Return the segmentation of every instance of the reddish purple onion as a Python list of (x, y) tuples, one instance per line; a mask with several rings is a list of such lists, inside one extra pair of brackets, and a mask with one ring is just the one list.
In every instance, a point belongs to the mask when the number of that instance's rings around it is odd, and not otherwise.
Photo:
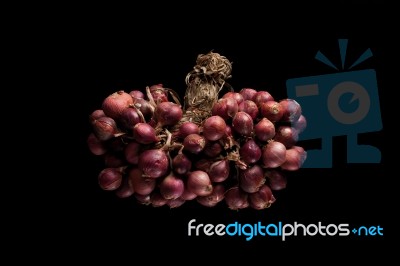
[(95, 133), (91, 133), (88, 137), (87, 142), (89, 149), (94, 155), (101, 155), (105, 154), (107, 150), (105, 146), (94, 134)]
[(153, 191), (150, 196), (150, 200), (153, 207), (159, 207), (163, 206), (167, 204), (168, 200), (163, 197), (158, 191)]
[(211, 181), (207, 173), (203, 171), (199, 170), (198, 170), (188, 173), (187, 184), (188, 189), (194, 193), (199, 196), (206, 196), (211, 194), (212, 192), (213, 187), (211, 183)]
[(274, 169), (270, 170), (266, 170), (266, 172), (265, 173), (268, 179), (269, 186), (271, 189), (272, 190), (278, 191), (279, 190), (285, 189), (287, 184), (287, 179), (282, 172), (282, 171)]
[(106, 116), (103, 110), (99, 109), (94, 111), (93, 111), (89, 117), (89, 121), (92, 123), (93, 123), (98, 119), (102, 117), (105, 117)]
[(185, 150), (191, 153), (192, 153), (196, 154), (201, 152), (204, 148), (206, 143), (206, 141), (204, 137), (197, 134), (191, 134), (187, 136), (186, 136), (183, 141), (184, 149)]
[(258, 139), (265, 142), (271, 140), (275, 135), (275, 126), (271, 121), (266, 118), (263, 118), (256, 124), (254, 128), (254, 132), (257, 138)]
[(124, 178), (121, 185), (116, 192), (116, 195), (120, 198), (127, 198), (133, 195), (134, 194), (134, 190), (128, 178)]
[(120, 187), (120, 186), (122, 182), (122, 174), (120, 169), (118, 168), (107, 168), (103, 170), (99, 173), (98, 180), (100, 187), (104, 190), (115, 190)]
[(222, 159), (224, 160), (217, 161), (211, 164), (208, 171), (206, 171), (208, 174), (212, 182), (222, 182), (226, 180), (229, 177), (230, 169), (229, 161), (226, 159)]
[(224, 199), (224, 197), (225, 189), (223, 185), (219, 184), (215, 186), (214, 186), (213, 190), (211, 194), (207, 196), (200, 196), (196, 198), (197, 202), (204, 206), (209, 207), (213, 207), (215, 206)]
[(254, 101), (255, 97), (257, 93), (258, 92), (254, 89), (250, 88), (244, 88), (240, 90), (239, 94), (241, 94), (244, 100), (249, 100)]
[(238, 104), (236, 100), (232, 98), (220, 98), (214, 105), (212, 109), (212, 115), (215, 116), (219, 116), (226, 120), (235, 116), (238, 111)]
[(225, 196), (225, 201), (229, 209), (236, 210), (246, 208), (249, 206), (248, 195), (246, 192), (244, 192), (236, 186), (237, 187), (233, 187), (226, 191)]
[(178, 154), (172, 159), (172, 167), (174, 172), (180, 175), (183, 175), (189, 172), (192, 166), (192, 163), (186, 155), (182, 153)]
[(126, 108), (121, 114), (119, 121), (122, 126), (126, 129), (131, 129), (138, 123), (143, 122), (137, 111), (133, 108)]
[(257, 118), (259, 113), (259, 110), (257, 106), (253, 101), (249, 100), (246, 100), (239, 104), (239, 108), (238, 111), (246, 112), (247, 113), (251, 116), (253, 120)]
[(156, 120), (162, 127), (165, 126), (172, 126), (176, 124), (181, 120), (183, 113), (181, 106), (178, 105), (174, 103), (166, 101), (167, 102), (162, 102), (158, 104), (156, 108), (154, 113)]
[(289, 122), (294, 122), (298, 120), (302, 113), (302, 110), (300, 104), (296, 101), (292, 99), (284, 99), (279, 102), (282, 108), (283, 113), (282, 120), (282, 121)]
[(298, 120), (294, 122), (292, 126), (295, 128), (298, 133), (302, 133), (305, 129), (307, 126), (307, 121), (304, 115), (301, 115)]
[(137, 123), (133, 128), (133, 135), (136, 141), (142, 144), (150, 144), (159, 141), (159, 139), (156, 135), (156, 133), (155, 129), (148, 124), (146, 123)]
[(207, 159), (203, 159), (205, 158), (201, 159), (195, 163), (195, 169), (201, 170), (206, 172), (209, 171), (210, 167), (213, 162), (213, 160)]
[(253, 100), (259, 108), (261, 105), (261, 104), (269, 101), (273, 101), (274, 99), (269, 92), (265, 91), (258, 91)]
[(263, 170), (260, 166), (256, 165), (253, 165), (253, 166), (249, 168), (244, 170), (240, 170), (239, 175), (239, 180), (240, 188), (244, 191), (249, 193), (253, 193), (255, 192), (265, 183), (266, 179), (265, 179)]
[(280, 120), (282, 118), (283, 114), (283, 110), (279, 102), (273, 101), (269, 101), (262, 103), (260, 106), (260, 110), (261, 116), (266, 118), (272, 122), (276, 122)]
[(154, 189), (156, 185), (155, 179), (145, 177), (140, 169), (136, 168), (132, 168), (129, 173), (129, 180), (131, 183), (131, 185), (136, 194), (145, 195), (147, 195), (151, 193)]
[(191, 134), (199, 134), (200, 132), (199, 128), (196, 123), (191, 122), (187, 121), (189, 122), (185, 122), (180, 125), (179, 130), (177, 135), (178, 137), (183, 139), (187, 136)]
[(203, 126), (203, 136), (208, 140), (212, 141), (216, 141), (223, 137), (225, 133), (226, 125), (225, 121), (222, 117), (218, 116), (211, 116), (204, 121)]
[(251, 133), (252, 135), (254, 125), (253, 124), (253, 120), (250, 115), (244, 112), (238, 112), (233, 119), (232, 124), (233, 129), (238, 133), (244, 136), (251, 136)]
[(264, 167), (271, 168), (275, 168), (280, 166), (285, 162), (286, 158), (286, 148), (282, 143), (275, 141), (271, 141), (264, 147), (262, 157), (262, 162), (263, 160)]
[(272, 193), (271, 189), (266, 185), (263, 185), (258, 191), (249, 195), (249, 198), (250, 206), (255, 209), (260, 210), (267, 208), (269, 208), (275, 201), (276, 200)]
[(133, 90), (129, 92), (129, 95), (133, 98), (139, 98), (144, 99), (145, 97), (144, 93), (142, 91), (138, 90)]
[(236, 92), (228, 92), (224, 94), (222, 98), (230, 98), (234, 99), (237, 103), (238, 105), (244, 101), (244, 99), (242, 95)]
[(248, 164), (252, 164), (257, 162), (261, 157), (262, 153), (261, 149), (253, 139), (250, 139), (244, 143), (241, 147), (239, 151), (241, 160), (246, 163)]
[(160, 192), (162, 196), (166, 199), (175, 199), (179, 197), (183, 194), (184, 188), (184, 184), (183, 180), (177, 177), (172, 173), (169, 174), (169, 175), (162, 180), (159, 186)]
[(149, 149), (151, 150), (146, 150), (142, 153), (140, 154), (138, 164), (139, 169), (141, 169), (146, 177), (153, 178), (157, 178), (165, 175), (167, 172), (169, 168), (169, 161), (167, 156), (165, 152), (159, 149)]
[(126, 161), (132, 164), (138, 164), (141, 147), (141, 144), (138, 143), (134, 141), (131, 141), (126, 147), (124, 151)]
[(150, 102), (142, 98), (134, 98), (134, 104), (136, 108), (138, 108), (143, 115), (147, 122), (152, 116), (153, 116), (155, 108), (150, 104)]
[(223, 149), (222, 145), (218, 142), (208, 142), (203, 150), (203, 153), (207, 156), (211, 158), (213, 158), (219, 155), (220, 155), (223, 150)]
[(102, 108), (104, 112), (107, 116), (116, 120), (118, 120), (123, 111), (127, 108), (132, 104), (133, 104), (133, 100), (131, 96), (127, 93), (121, 90), (119, 91), (114, 93), (110, 95), (104, 100), (102, 104)]
[(290, 148), (295, 145), (298, 140), (298, 132), (293, 128), (289, 126), (280, 126), (276, 129), (276, 133), (274, 139), (274, 140), (280, 142), (285, 145), (286, 148)]
[(286, 150), (286, 160), (281, 166), (282, 170), (294, 171), (298, 170), (303, 164), (307, 157), (307, 154), (302, 147), (297, 146)]
[(192, 200), (196, 198), (197, 196), (197, 195), (188, 189), (186, 185), (183, 194), (182, 192), (181, 198), (184, 200)]
[(93, 131), (97, 138), (101, 141), (105, 141), (110, 139), (114, 137), (114, 135), (119, 132), (118, 131), (116, 123), (113, 118), (107, 117), (101, 117), (99, 118), (93, 122)]

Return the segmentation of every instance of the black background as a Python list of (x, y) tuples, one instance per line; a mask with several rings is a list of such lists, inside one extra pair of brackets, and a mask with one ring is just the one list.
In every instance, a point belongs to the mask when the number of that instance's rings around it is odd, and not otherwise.
[[(334, 164), (332, 169), (302, 169), (289, 175), (287, 189), (275, 194), (278, 200), (271, 208), (261, 211), (250, 210), (230, 211), (223, 203), (214, 208), (203, 207), (194, 202), (189, 202), (177, 209), (155, 208), (138, 204), (134, 199), (119, 199), (113, 193), (102, 191), (97, 185), (97, 176), (104, 166), (102, 160), (90, 153), (86, 145), (86, 139), (91, 129), (87, 116), (94, 110), (100, 108), (103, 98), (118, 90), (144, 89), (148, 85), (160, 83), (175, 90), (183, 97), (185, 88), (184, 78), (194, 65), (197, 55), (213, 50), (227, 57), (233, 64), (232, 77), (229, 82), (237, 92), (245, 86), (268, 91), (278, 100), (286, 97), (285, 81), (290, 78), (332, 73), (336, 72), (313, 58), (319, 49), (337, 65), (340, 61), (337, 38), (349, 39), (346, 62), (351, 63), (369, 47), (375, 56), (353, 69), (376, 69), (383, 125), (387, 123), (385, 105), (388, 86), (386, 64), (388, 40), (383, 32), (390, 26), (386, 20), (375, 18), (376, 7), (372, 6), (367, 9), (360, 5), (343, 6), (330, 12), (324, 7), (319, 12), (294, 10), (286, 13), (284, 8), (277, 16), (274, 8), (247, 7), (235, 12), (204, 5), (195, 12), (173, 10), (172, 14), (160, 8), (155, 9), (131, 9), (127, 12), (100, 12), (90, 9), (84, 10), (61, 27), (67, 33), (63, 39), (67, 45), (62, 57), (69, 66), (63, 81), (69, 87), (64, 96), (73, 102), (68, 114), (76, 121), (69, 136), (73, 143), (64, 148), (73, 149), (73, 155), (63, 162), (69, 165), (60, 173), (66, 193), (60, 200), (60, 211), (57, 217), (62, 223), (55, 229), (53, 241), (73, 241), (67, 254), (104, 254), (104, 258), (116, 256), (128, 258), (132, 256), (129, 251), (139, 254), (144, 251), (169, 250), (177, 254), (187, 248), (200, 257), (224, 249), (224, 256), (255, 254), (263, 254), (269, 250), (303, 247), (319, 247), (328, 251), (351, 251), (351, 247), (362, 247), (378, 253), (391, 233), (386, 221), (391, 194), (387, 192), (387, 176), (385, 172), (386, 147), (384, 143), (384, 130), (359, 136), (362, 142), (378, 147), (382, 153), (381, 164), (346, 164), (346, 140), (344, 136), (334, 138)], [(284, 242), (277, 238), (259, 237), (247, 242), (243, 237), (187, 237), (187, 224), (192, 218), (199, 223), (228, 223), (236, 221), (243, 223), (299, 222), (304, 223), (347, 223), (351, 226), (380, 226), (384, 228), (384, 237), (293, 237)]]

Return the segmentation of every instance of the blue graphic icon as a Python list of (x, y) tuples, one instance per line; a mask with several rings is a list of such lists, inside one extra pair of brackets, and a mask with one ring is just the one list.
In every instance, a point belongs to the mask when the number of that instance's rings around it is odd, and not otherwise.
[[(295, 99), (302, 107), (303, 113), (307, 120), (307, 128), (300, 135), (300, 140), (321, 139), (321, 149), (315, 150), (307, 150), (307, 159), (302, 167), (309, 168), (332, 168), (332, 137), (347, 135), (347, 163), (379, 163), (381, 159), (380, 150), (374, 146), (358, 144), (357, 137), (358, 133), (376, 132), (382, 129), (378, 90), (375, 70), (371, 69), (352, 71), (345, 71), (345, 59), (348, 39), (339, 39), (339, 47), (341, 58), (341, 70), (346, 72), (290, 79), (286, 82), (288, 98)], [(372, 50), (368, 49), (347, 69), (351, 69), (372, 56)], [(314, 58), (335, 69), (339, 70), (325, 55), (318, 51)]]

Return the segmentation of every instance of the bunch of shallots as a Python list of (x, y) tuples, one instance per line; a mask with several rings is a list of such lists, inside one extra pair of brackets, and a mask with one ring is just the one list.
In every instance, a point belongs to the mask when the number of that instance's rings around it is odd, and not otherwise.
[[(205, 55), (199, 55), (196, 66), (186, 77), (187, 88), (183, 107), (176, 93), (160, 84), (148, 87), (144, 90), (120, 91), (111, 94), (103, 101), (101, 109), (96, 110), (89, 116), (93, 131), (88, 138), (88, 145), (92, 154), (104, 157), (105, 169), (100, 172), (98, 179), (100, 187), (105, 190), (114, 191), (118, 197), (125, 198), (133, 196), (141, 203), (157, 207), (165, 205), (174, 208), (182, 205), (185, 201), (194, 200), (207, 207), (212, 207), (223, 201), (229, 208), (234, 210), (250, 207), (257, 209), (268, 208), (275, 200), (272, 191), (280, 190), (286, 187), (285, 171), (296, 171), (301, 167), (306, 157), (305, 149), (296, 145), (299, 134), (306, 128), (306, 120), (298, 103), (292, 99), (275, 100), (269, 92), (245, 88), (236, 93), (225, 80), (230, 78), (231, 63), (224, 57), (212, 52)], [(232, 89), (218, 98), (223, 87)]]

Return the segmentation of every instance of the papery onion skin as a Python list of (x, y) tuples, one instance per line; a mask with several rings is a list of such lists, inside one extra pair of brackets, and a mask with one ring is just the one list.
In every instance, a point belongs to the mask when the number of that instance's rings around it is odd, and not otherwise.
[(156, 133), (155, 129), (148, 124), (146, 123), (137, 123), (133, 128), (133, 135), (136, 141), (142, 144), (150, 144), (159, 141), (159, 139), (156, 135)]
[(183, 139), (187, 136), (191, 134), (199, 134), (200, 132), (199, 128), (196, 123), (190, 122), (185, 122), (180, 125), (179, 130), (177, 134), (178, 137)]
[(184, 154), (182, 152), (181, 154), (177, 154), (172, 160), (172, 167), (174, 171), (178, 174), (183, 175), (187, 173), (191, 170), (192, 164), (191, 160)]
[(257, 106), (254, 102), (249, 100), (244, 100), (239, 106), (239, 111), (245, 112), (249, 114), (252, 118), (254, 120), (258, 117), (259, 111), (258, 107)]
[(142, 91), (138, 90), (133, 90), (129, 92), (129, 95), (133, 98), (139, 98), (144, 99), (145, 97), (144, 93)]
[(307, 125), (307, 121), (304, 115), (301, 115), (297, 121), (293, 122), (292, 128), (293, 126), (295, 130), (299, 133), (301, 133), (306, 129)]
[(200, 196), (196, 198), (197, 202), (204, 206), (209, 207), (213, 207), (215, 206), (224, 199), (224, 197), (225, 189), (223, 185), (219, 184), (215, 186), (214, 185), (213, 191), (210, 195), (206, 196)]
[(149, 195), (154, 189), (156, 185), (155, 179), (148, 178), (143, 175), (143, 173), (140, 169), (136, 168), (132, 168), (129, 173), (129, 181), (134, 190), (136, 194), (145, 195)]
[(163, 86), (163, 84), (157, 84), (149, 87), (150, 92), (156, 104), (157, 103), (164, 102), (168, 102), (168, 97), (166, 89)]
[(282, 117), (284, 113), (282, 108), (279, 102), (273, 101), (268, 101), (260, 104), (260, 110), (261, 116), (266, 118), (272, 122), (276, 122), (279, 121)]
[(272, 193), (271, 189), (266, 185), (263, 185), (258, 191), (249, 195), (249, 199), (250, 205), (253, 208), (257, 210), (263, 210), (261, 209), (269, 208), (275, 201), (276, 200)]
[(259, 108), (261, 105), (261, 104), (269, 101), (273, 101), (274, 99), (270, 93), (266, 91), (258, 91), (256, 95), (255, 95), (253, 100)]
[(270, 186), (271, 190), (278, 191), (286, 188), (287, 184), (287, 179), (283, 173), (282, 172), (282, 171), (274, 169), (270, 169), (265, 171), (265, 174), (268, 180), (269, 188)]
[(222, 98), (231, 98), (235, 100), (236, 100), (236, 101), (238, 105), (242, 103), (244, 100), (243, 96), (240, 94), (236, 92), (228, 92), (224, 94)]
[(103, 110), (99, 109), (94, 111), (93, 111), (89, 117), (89, 121), (92, 123), (93, 123), (98, 119), (102, 117), (105, 117), (106, 116)]
[(286, 148), (282, 143), (275, 141), (271, 141), (264, 147), (262, 156), (262, 160), (265, 167), (270, 168), (275, 168), (280, 166), (285, 162), (286, 158)]
[(240, 188), (244, 191), (249, 193), (253, 193), (255, 192), (265, 183), (266, 179), (265, 179), (263, 170), (260, 166), (256, 165), (244, 170), (240, 170), (239, 179)]
[(250, 115), (244, 112), (238, 112), (233, 119), (232, 124), (233, 129), (238, 133), (244, 136), (249, 136), (252, 134), (254, 125), (253, 122), (253, 120)]
[(212, 182), (222, 182), (226, 180), (229, 177), (230, 169), (229, 161), (226, 159), (218, 161), (217, 161), (211, 164), (209, 169), (207, 172)]
[(132, 108), (126, 108), (121, 114), (119, 121), (122, 126), (126, 129), (130, 130), (138, 123), (143, 122), (140, 116), (136, 110)]
[(98, 180), (100, 187), (104, 190), (115, 190), (119, 188), (122, 182), (122, 175), (121, 171), (117, 168), (107, 168), (103, 170), (99, 173)]
[(235, 116), (238, 111), (238, 104), (236, 100), (232, 98), (220, 98), (214, 105), (211, 111), (213, 116), (219, 116), (226, 120)]
[(101, 141), (105, 141), (110, 139), (114, 137), (114, 135), (118, 132), (117, 125), (114, 119), (113, 119), (109, 117), (101, 117), (93, 122), (93, 131), (97, 138)]
[(291, 171), (295, 171), (300, 169), (307, 157), (307, 153), (302, 147), (296, 146), (286, 150), (286, 158), (285, 162), (280, 167), (284, 170)]
[(199, 196), (206, 196), (211, 194), (213, 189), (210, 178), (206, 172), (200, 170), (196, 170), (188, 174), (187, 183), (187, 185), (188, 189), (194, 193)]
[(254, 101), (255, 97), (257, 93), (258, 92), (254, 89), (250, 88), (244, 88), (240, 90), (239, 94), (241, 94), (244, 100), (249, 100)]
[(248, 198), (248, 194), (242, 191), (239, 187), (236, 186), (231, 188), (225, 192), (225, 201), (229, 209), (235, 210), (247, 208), (249, 205)]
[(154, 114), (157, 122), (162, 126), (172, 126), (176, 124), (182, 119), (183, 113), (183, 112), (180, 106), (174, 103), (170, 102), (162, 102), (157, 105)]
[(134, 194), (134, 190), (128, 178), (124, 178), (121, 185), (120, 186), (116, 192), (116, 195), (120, 198), (127, 198), (133, 195)]
[(145, 150), (139, 157), (138, 166), (143, 172), (143, 173), (146, 177), (153, 178), (158, 178), (165, 175), (167, 172), (169, 168), (169, 161), (167, 156), (165, 152), (161, 150), (157, 149), (152, 149), (150, 150)]
[[(203, 150), (203, 153), (207, 156), (211, 158), (218, 157), (216, 156), (220, 155), (223, 150), (223, 148), (219, 142), (208, 142)], [(224, 133), (225, 135), (225, 132)]]
[(274, 140), (279, 142), (285, 145), (286, 148), (290, 148), (296, 144), (299, 138), (299, 136), (297, 131), (295, 128), (288, 126), (280, 126), (276, 129), (276, 133), (274, 137)]
[(185, 150), (192, 153), (196, 154), (201, 152), (204, 148), (206, 144), (206, 141), (204, 137), (198, 134), (191, 134), (187, 136), (186, 136), (183, 141), (184, 149)]
[(103, 101), (102, 105), (102, 109), (107, 116), (112, 118), (116, 120), (118, 120), (123, 111), (127, 108), (132, 104), (133, 104), (133, 100), (131, 96), (127, 93), (122, 90), (120, 90), (110, 95)]
[(248, 164), (253, 164), (257, 162), (261, 157), (262, 153), (262, 151), (258, 144), (252, 139), (251, 139), (247, 141), (241, 146), (241, 147), (239, 151), (241, 160)]
[(203, 126), (203, 136), (208, 140), (212, 141), (216, 141), (220, 139), (225, 134), (226, 124), (224, 120), (219, 116), (211, 116), (204, 121)]
[(169, 200), (170, 199), (175, 199), (179, 197), (183, 194), (184, 188), (184, 184), (183, 180), (177, 177), (173, 174), (171, 173), (166, 177), (162, 180), (159, 186), (160, 192), (163, 197)]
[(266, 118), (262, 118), (254, 127), (254, 132), (257, 138), (258, 139), (264, 142), (266, 142), (270, 140), (275, 136), (276, 132), (275, 126), (271, 121)]
[(286, 122), (292, 122), (292, 123), (298, 120), (302, 113), (302, 110), (300, 104), (296, 101), (292, 99), (284, 99), (279, 102), (282, 108), (283, 112), (282, 120)]

